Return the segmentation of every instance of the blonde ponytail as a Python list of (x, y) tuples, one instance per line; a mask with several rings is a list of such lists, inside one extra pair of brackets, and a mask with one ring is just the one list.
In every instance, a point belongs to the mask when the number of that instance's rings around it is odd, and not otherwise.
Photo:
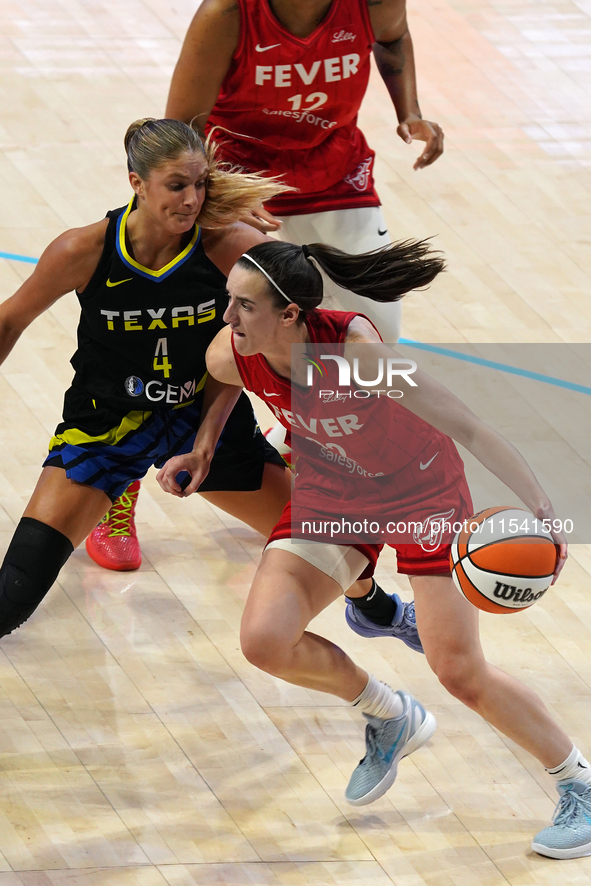
[(294, 189), (282, 183), (278, 177), (267, 176), (260, 173), (249, 173), (241, 171), (240, 167), (225, 163), (218, 158), (219, 146), (208, 137), (204, 146), (205, 154), (209, 168), (209, 173), (206, 197), (197, 222), (204, 228), (217, 228), (233, 223), (245, 217), (254, 209), (276, 196)]
[(144, 180), (155, 170), (168, 161), (175, 160), (185, 152), (200, 153), (206, 159), (209, 170), (206, 197), (197, 222), (203, 228), (219, 228), (243, 219), (254, 209), (277, 195), (294, 189), (281, 183), (277, 177), (265, 176), (259, 173), (246, 173), (218, 159), (216, 144), (209, 138), (204, 143), (192, 127), (180, 121), (171, 119), (140, 118), (129, 126), (124, 139), (128, 169)]

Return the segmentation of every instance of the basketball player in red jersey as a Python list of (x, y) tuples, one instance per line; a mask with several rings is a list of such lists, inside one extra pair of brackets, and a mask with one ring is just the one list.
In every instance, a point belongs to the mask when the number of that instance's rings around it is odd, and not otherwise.
[[(322, 241), (356, 254), (387, 244), (387, 232), (373, 178), (374, 154), (357, 125), (358, 111), (367, 87), (372, 51), (399, 118), (398, 135), (409, 144), (414, 138), (426, 144), (414, 167), (418, 169), (432, 164), (443, 152), (443, 133), (438, 125), (422, 119), (418, 103), (412, 43), (406, 20), (405, 0), (217, 0), (203, 0), (189, 28), (171, 83), (166, 115), (197, 124), (204, 132), (218, 126), (224, 132), (216, 131), (224, 159), (251, 170), (266, 170), (298, 190), (270, 201), (249, 220), (261, 230), (272, 231), (282, 225), (281, 238), (294, 243)], [(379, 305), (363, 301), (363, 310), (378, 324), (388, 342), (398, 341), (400, 321), (398, 304)], [(348, 310), (359, 307), (359, 301), (344, 289), (338, 290), (337, 305)]]
[[(375, 378), (375, 356), (393, 357), (374, 326), (364, 315), (318, 309), (322, 301), (322, 279), (315, 262), (336, 282), (354, 279), (356, 292), (385, 302), (431, 280), (442, 266), (423, 244), (401, 244), (372, 255), (349, 256), (320, 244), (302, 247), (269, 241), (247, 250), (228, 276), (229, 305), (224, 317), (230, 326), (220, 331), (207, 352), (208, 371), (222, 383), (246, 387), (265, 399), (291, 433), (298, 436), (301, 451), (292, 502), (272, 532), (246, 604), (241, 633), (243, 652), (259, 668), (294, 684), (331, 693), (355, 705), (367, 717), (367, 752), (347, 786), (347, 798), (355, 805), (367, 804), (383, 794), (395, 779), (398, 760), (426, 742), (435, 725), (419, 703), (403, 692), (394, 692), (358, 667), (334, 644), (306, 630), (309, 621), (333, 601), (354, 578), (371, 576), (381, 545), (352, 539), (344, 544), (313, 541), (293, 508), (297, 493), (310, 511), (329, 518), (335, 513), (359, 520), (367, 516), (427, 522), (422, 515), (444, 510), (460, 521), (470, 514), (471, 505), (462, 465), (451, 438), (458, 440), (520, 497), (536, 517), (554, 519), (553, 507), (528, 466), (511, 444), (481, 421), (445, 388), (421, 372), (412, 374), (417, 385), (405, 387), (404, 408), (396, 400), (319, 398), (320, 390), (339, 388), (340, 380), (331, 378), (332, 361), (325, 359), (322, 377), (313, 372), (311, 385), (305, 360), (294, 362), (293, 344), (310, 353), (316, 343), (340, 343), (347, 360), (358, 355), (361, 378)], [(553, 824), (536, 835), (532, 845), (536, 852), (558, 859), (591, 855), (591, 767), (550, 715), (542, 700), (524, 685), (486, 662), (478, 636), (478, 611), (454, 588), (449, 569), (449, 545), (444, 539), (435, 547), (393, 539), (399, 570), (409, 575), (414, 590), (418, 625), (427, 661), (448, 691), (537, 758), (554, 777), (561, 797)], [(179, 456), (166, 464), (158, 476), (164, 489), (180, 495), (174, 477), (181, 468), (201, 477), (207, 469), (193, 456)], [(557, 576), (566, 558), (566, 543), (558, 536)]]

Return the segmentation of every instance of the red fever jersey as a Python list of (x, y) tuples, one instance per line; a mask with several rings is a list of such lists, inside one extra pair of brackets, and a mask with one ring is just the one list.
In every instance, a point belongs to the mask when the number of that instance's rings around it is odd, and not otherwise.
[(301, 192), (281, 195), (268, 203), (266, 208), (280, 215), (302, 214), (333, 209), (379, 205), (372, 174), (374, 156), (357, 124), (357, 114), (368, 84), (373, 37), (366, 0), (334, 0), (324, 20), (307, 38), (299, 38), (287, 31), (274, 16), (267, 0), (238, 0), (241, 19), (239, 42), (216, 103), (208, 119), (208, 129), (222, 127), (214, 133), (224, 159), (252, 171), (267, 170), (270, 174), (283, 176), (283, 181)]
[[(261, 354), (242, 358), (234, 349), (235, 360), (245, 386), (264, 400), (291, 435), (293, 451), (297, 458), (297, 474), (291, 503), (270, 538), (295, 537), (337, 544), (354, 544), (374, 562), (383, 543), (389, 543), (398, 550), (399, 570), (422, 573), (447, 571), (448, 545), (456, 531), (443, 528), (463, 521), (473, 513), (462, 461), (452, 440), (402, 406), (400, 401), (374, 395), (356, 400), (360, 387), (339, 388), (338, 365), (331, 359), (322, 360), (323, 375), (313, 370), (311, 386), (302, 388), (275, 373)], [(321, 349), (313, 347), (319, 344), (333, 345), (325, 350), (336, 353), (334, 345), (344, 343), (351, 320), (360, 314), (323, 310), (308, 312), (306, 323), (310, 339), (311, 365), (317, 365)], [(425, 568), (404, 568), (414, 560)], [(337, 531), (330, 523), (337, 521), (342, 528)]]

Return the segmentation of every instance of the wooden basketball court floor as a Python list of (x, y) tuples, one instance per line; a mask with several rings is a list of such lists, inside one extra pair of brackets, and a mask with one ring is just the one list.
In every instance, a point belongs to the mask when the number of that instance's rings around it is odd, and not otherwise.
[[(420, 657), (395, 640), (364, 641), (347, 630), (340, 601), (319, 618), (315, 629), (339, 642), (374, 674), (417, 695), (436, 714), (440, 727), (429, 745), (402, 763), (397, 783), (385, 798), (362, 810), (346, 806), (342, 792), (363, 750), (362, 725), (346, 706), (330, 697), (288, 686), (256, 671), (242, 659), (237, 640), (240, 615), (263, 539), (200, 501), (166, 498), (150, 475), (139, 500), (138, 521), (145, 561), (137, 574), (115, 574), (97, 568), (81, 549), (74, 554), (43, 607), (25, 628), (0, 643), (0, 886), (259, 886), (387, 886), (548, 886), (591, 883), (591, 858), (558, 863), (530, 854), (530, 838), (552, 816), (554, 787), (534, 760), (445, 693)], [(418, 62), (423, 115), (441, 123), (447, 135), (445, 156), (427, 171), (412, 172), (415, 150), (399, 142), (385, 90), (375, 76), (360, 118), (378, 154), (377, 179), (393, 237), (437, 236), (450, 268), (427, 293), (414, 294), (405, 305), (404, 335), (429, 342), (586, 342), (590, 341), (591, 27), (589, 4), (572, 0), (411, 0), (409, 13)], [(0, 8), (0, 252), (34, 257), (63, 229), (92, 222), (128, 199), (122, 137), (132, 119), (162, 114), (170, 75), (195, 1), (4, 0)], [(575, 546), (559, 585), (527, 614), (483, 618), (484, 645), (491, 660), (535, 687), (581, 748), (591, 754), (591, 547)], [(68, 358), (74, 347), (76, 300), (70, 295), (35, 323), (5, 364), (0, 375), (2, 438), (0, 517), (3, 551), (30, 495), (71, 374)], [(27, 262), (0, 259), (1, 297), (9, 296), (32, 269)], [(411, 591), (388, 552), (380, 562), (379, 579), (408, 599)]]

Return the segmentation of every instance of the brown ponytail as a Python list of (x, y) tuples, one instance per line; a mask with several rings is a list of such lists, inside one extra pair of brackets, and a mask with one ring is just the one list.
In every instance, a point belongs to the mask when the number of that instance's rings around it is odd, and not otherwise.
[(398, 301), (408, 292), (428, 285), (445, 267), (445, 262), (440, 253), (432, 249), (429, 240), (406, 240), (366, 253), (351, 255), (331, 246), (315, 243), (307, 246), (308, 253), (337, 285), (377, 302), (388, 303)]
[[(406, 240), (369, 252), (356, 255), (346, 253), (334, 247), (316, 243), (302, 247), (276, 241), (258, 244), (247, 252), (267, 273), (289, 300), (298, 305), (304, 313), (319, 306), (324, 298), (322, 277), (314, 263), (318, 264), (331, 280), (343, 288), (374, 301), (388, 303), (398, 301), (410, 290), (426, 286), (444, 269), (445, 263), (440, 253), (432, 250), (428, 240)], [(268, 286), (277, 307), (285, 306), (286, 300), (273, 287)], [(255, 267), (247, 259), (241, 258), (237, 264), (257, 273)]]

